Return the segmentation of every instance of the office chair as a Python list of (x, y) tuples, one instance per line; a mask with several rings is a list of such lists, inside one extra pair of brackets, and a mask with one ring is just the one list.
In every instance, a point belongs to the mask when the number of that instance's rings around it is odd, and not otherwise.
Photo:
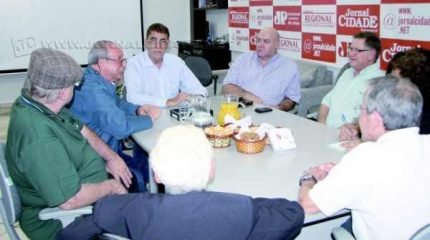
[[(320, 107), (320, 104), (317, 105), (308, 107), (308, 113), (306, 116), (306, 118), (314, 120), (318, 120), (318, 115)], [(342, 67), (339, 71), (337, 75), (333, 84), (333, 88), (334, 87), (342, 74), (348, 69), (351, 67), (349, 63), (344, 64)]]
[[(332, 235), (334, 240), (355, 240), (355, 239), (348, 231), (341, 227), (337, 227), (332, 230)], [(430, 224), (427, 224), (418, 230), (410, 239), (411, 240), (426, 240), (430, 239)]]
[(188, 67), (199, 80), (204, 87), (205, 87), (209, 86), (213, 81), (214, 83), (214, 95), (216, 95), (217, 83), (218, 75), (214, 75), (208, 62), (205, 58), (194, 56), (189, 56), (185, 58), (185, 63)]
[[(10, 240), (20, 240), (20, 239), (15, 229), (21, 212), (21, 201), (17, 189), (9, 175), (7, 164), (5, 157), (5, 143), (0, 142), (0, 193), (1, 191), (0, 200), (0, 212), (5, 228)], [(88, 206), (83, 208), (72, 210), (62, 210), (58, 208), (47, 208), (42, 210), (39, 214), (39, 218), (42, 220), (56, 219), (61, 221), (63, 228), (72, 222), (75, 218), (84, 214), (92, 214), (92, 206)], [(103, 234), (102, 239), (108, 239), (125, 240), (126, 238), (110, 234)]]
[(355, 240), (355, 238), (345, 229), (341, 227), (337, 227), (333, 229), (331, 234), (334, 240)]
[(410, 240), (426, 240), (430, 239), (430, 224), (427, 224), (421, 228), (412, 236)]

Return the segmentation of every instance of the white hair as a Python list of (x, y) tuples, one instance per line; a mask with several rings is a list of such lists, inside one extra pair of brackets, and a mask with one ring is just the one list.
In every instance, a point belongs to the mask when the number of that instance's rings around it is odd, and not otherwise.
[(159, 179), (159, 181), (165, 185), (166, 192), (172, 194), (176, 194), (202, 190), (206, 188), (210, 180), (210, 174), (212, 166), (213, 156), (213, 150), (211, 145), (204, 133), (203, 130), (192, 125), (180, 125), (164, 130), (161, 134), (155, 146), (150, 154), (150, 162), (153, 170)]

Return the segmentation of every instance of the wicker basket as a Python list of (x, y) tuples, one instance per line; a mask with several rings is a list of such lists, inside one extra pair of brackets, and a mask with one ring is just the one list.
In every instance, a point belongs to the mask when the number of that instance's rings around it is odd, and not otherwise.
[(227, 134), (228, 135), (223, 135), (209, 134), (205, 131), (206, 136), (210, 142), (213, 147), (218, 148), (222, 148), (230, 146), (231, 140), (233, 133)]
[(266, 145), (267, 134), (262, 139), (258, 140), (251, 141), (247, 140), (243, 140), (238, 138), (237, 134), (232, 136), (235, 142), (237, 151), (241, 152), (242, 153), (251, 154), (258, 153), (263, 151)]

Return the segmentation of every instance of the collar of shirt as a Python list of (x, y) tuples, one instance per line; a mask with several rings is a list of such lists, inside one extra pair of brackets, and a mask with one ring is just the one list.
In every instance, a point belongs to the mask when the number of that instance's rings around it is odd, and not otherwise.
[(98, 71), (90, 66), (86, 68), (87, 74), (84, 74), (84, 80), (89, 81), (96, 81), (103, 86), (107, 87), (109, 90), (115, 92), (116, 88), (116, 84), (107, 80), (102, 76), (100, 74)]
[[(25, 105), (36, 110), (49, 117), (64, 122), (64, 119), (59, 116), (59, 114), (57, 114), (52, 111), (48, 108), (39, 102), (35, 100), (23, 89), (22, 89), (20, 98), (20, 102)], [(59, 112), (60, 114), (62, 110), (63, 111), (64, 108)]]
[[(362, 75), (365, 75), (369, 73), (372, 73), (378, 69), (379, 69), (379, 65), (378, 63), (374, 63), (374, 64), (368, 66), (360, 71), (355, 77)], [(353, 73), (355, 71), (354, 69)]]
[(266, 65), (264, 66), (262, 66), (260, 58), (259, 58), (255, 52), (254, 51), (253, 57), (255, 60), (255, 61), (259, 66), (264, 67), (265, 67), (272, 64), (277, 61), (280, 57), (279, 53), (277, 53), (268, 60)]
[[(150, 58), (148, 54), (148, 51), (145, 51), (143, 52), (144, 60), (143, 66), (146, 68), (157, 68), (157, 67)], [(163, 58), (162, 65), (161, 63), (161, 68), (162, 68), (167, 65), (169, 65), (169, 59), (167, 55), (168, 55), (168, 53), (164, 53)]]
[(399, 129), (396, 130), (388, 131), (381, 136), (377, 139), (377, 142), (388, 142), (392, 139), (397, 142), (400, 139), (406, 139), (410, 138), (407, 136), (412, 136), (414, 137), (418, 135), (419, 133), (419, 128), (417, 127), (411, 127), (407, 128)]

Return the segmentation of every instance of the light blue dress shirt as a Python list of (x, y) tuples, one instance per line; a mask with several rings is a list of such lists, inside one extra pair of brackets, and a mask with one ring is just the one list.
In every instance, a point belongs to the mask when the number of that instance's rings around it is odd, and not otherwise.
[(329, 112), (326, 121), (326, 125), (330, 127), (337, 128), (346, 123), (352, 122), (356, 120), (360, 114), (360, 107), (363, 100), (363, 96), (369, 84), (369, 80), (376, 77), (380, 77), (386, 75), (383, 71), (379, 69), (379, 63), (375, 63), (363, 69), (355, 77), (354, 74), (355, 70), (352, 68), (347, 69), (340, 77), (334, 88), (323, 98), (322, 103), (328, 107), (329, 107)]
[(300, 91), (300, 79), (297, 64), (292, 60), (279, 54), (279, 53), (269, 59), (268, 63), (263, 67), (260, 62), (256, 53), (254, 52), (249, 52), (241, 55), (236, 59), (229, 70), (227, 75), (223, 81), (223, 85), (228, 84), (234, 84), (255, 95), (262, 99), (263, 103), (269, 105), (278, 105), (286, 97), (297, 103), (299, 102), (301, 96)]

